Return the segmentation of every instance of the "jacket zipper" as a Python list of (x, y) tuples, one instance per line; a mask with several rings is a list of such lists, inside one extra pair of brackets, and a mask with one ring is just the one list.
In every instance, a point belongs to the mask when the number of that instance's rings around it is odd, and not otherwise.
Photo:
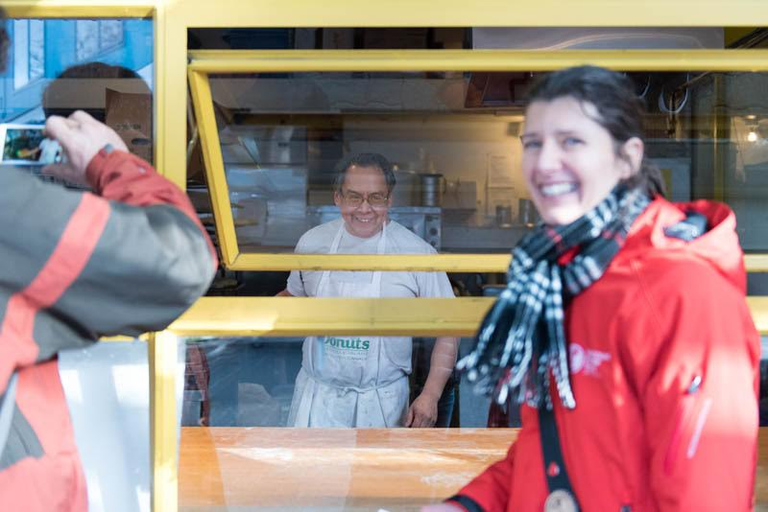
[(701, 377), (696, 376), (692, 382), (685, 396), (681, 399), (675, 421), (674, 427), (664, 460), (664, 471), (667, 476), (671, 475), (677, 462), (681, 456), (689, 460), (694, 457), (698, 449), (700, 438), (712, 405), (712, 399), (700, 392)]

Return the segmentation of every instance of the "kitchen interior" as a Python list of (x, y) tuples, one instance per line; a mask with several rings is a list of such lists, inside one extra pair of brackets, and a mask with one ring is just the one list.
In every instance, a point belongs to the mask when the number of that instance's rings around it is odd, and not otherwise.
[[(506, 253), (538, 220), (519, 169), (524, 97), (536, 74), (528, 72), (492, 73), (465, 72), (417, 73), (318, 72), (211, 76), (210, 80), (233, 213), (241, 252), (290, 252), (303, 232), (338, 215), (333, 203), (332, 182), (334, 166), (346, 154), (362, 152), (380, 152), (394, 164), (397, 179), (390, 215), (443, 253)], [(767, 160), (761, 133), (768, 130), (768, 105), (761, 99), (765, 75), (754, 73), (631, 73), (638, 92), (648, 103), (648, 153), (664, 173), (672, 200), (718, 197), (745, 211), (744, 243), (747, 250), (762, 250), (758, 232), (766, 214), (754, 209), (754, 194), (762, 190), (760, 166)], [(592, 35), (597, 29), (536, 30), (526, 29), (413, 29), (310, 29), (251, 31), (240, 29), (228, 31), (200, 30), (192, 40), (202, 48), (367, 48), (617, 48), (638, 47), (723, 48), (723, 29), (654, 29), (654, 34), (611, 29)], [(205, 185), (192, 183), (191, 194)]]
[[(394, 165), (397, 179), (390, 215), (443, 253), (506, 253), (539, 219), (526, 191), (520, 167), (524, 97), (537, 73), (526, 72), (425, 72), (419, 73), (315, 72), (211, 75), (210, 80), (225, 170), (240, 251), (249, 252), (291, 252), (302, 233), (340, 215), (333, 203), (332, 183), (335, 164), (349, 153), (376, 152), (386, 156)], [(685, 201), (702, 198), (725, 200), (737, 213), (742, 244), (748, 253), (768, 250), (768, 210), (761, 206), (768, 191), (768, 104), (765, 73), (629, 72), (647, 106), (647, 154), (662, 171), (670, 200)], [(724, 29), (341, 29), (200, 30), (190, 36), (190, 47), (210, 49), (324, 49), (667, 48), (724, 48)], [(228, 295), (272, 295), (284, 288), (287, 272), (230, 272), (223, 269), (210, 293)], [(282, 367), (280, 383), (257, 390), (258, 402), (274, 400), (267, 391), (276, 389), (284, 416), (298, 360), (298, 342), (288, 354), (285, 340), (256, 340), (261, 355), (274, 351), (270, 372)], [(505, 284), (502, 274), (451, 274), (457, 295), (489, 295)], [(192, 143), (189, 190), (204, 220), (212, 227), (201, 157)], [(257, 362), (233, 344), (228, 356), (221, 347), (211, 352), (230, 361), (222, 367), (219, 385), (229, 386), (228, 397), (255, 392), (232, 386), (232, 365), (253, 367)], [(460, 399), (461, 426), (484, 426), (489, 404), (466, 392)], [(765, 48), (768, 34), (761, 29), (728, 47)], [(758, 276), (750, 276), (750, 294), (760, 294), (765, 285)], [(227, 413), (225, 424), (237, 423), (237, 405)], [(253, 341), (240, 340), (252, 348)]]

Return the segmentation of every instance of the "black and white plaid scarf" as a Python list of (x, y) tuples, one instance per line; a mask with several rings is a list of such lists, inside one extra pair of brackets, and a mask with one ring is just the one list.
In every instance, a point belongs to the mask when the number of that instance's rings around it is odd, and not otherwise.
[[(628, 191), (621, 183), (595, 208), (569, 225), (555, 227), (540, 224), (522, 239), (512, 251), (512, 259), (507, 278), (508, 284), (481, 324), (471, 353), (458, 362), (457, 368), (465, 372), (479, 393), (493, 394), (496, 401), (503, 405), (511, 395), (518, 402), (524, 401), (534, 407), (539, 407), (543, 398), (548, 409), (552, 407), (550, 392), (550, 374), (554, 376), (559, 397), (565, 407), (573, 409), (576, 404), (570, 384), (568, 358), (564, 328), (563, 281), (569, 298), (576, 296), (600, 278), (624, 243), (631, 224), (651, 201), (639, 187)], [(558, 262), (559, 257), (576, 248), (578, 252), (570, 262), (562, 266)]]

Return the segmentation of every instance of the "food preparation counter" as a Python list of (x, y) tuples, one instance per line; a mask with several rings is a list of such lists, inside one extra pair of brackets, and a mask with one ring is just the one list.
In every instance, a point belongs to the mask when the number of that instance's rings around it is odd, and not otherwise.
[[(489, 464), (503, 457), (509, 445), (517, 436), (518, 429), (360, 429), (218, 428), (187, 427), (182, 429), (179, 471), (179, 507), (182, 512), (221, 512), (231, 510), (266, 511), (375, 511), (382, 509), (393, 512), (415, 511), (422, 505), (439, 501), (451, 495)], [(756, 483), (757, 511), (768, 512), (768, 427), (760, 430), (759, 453)]]

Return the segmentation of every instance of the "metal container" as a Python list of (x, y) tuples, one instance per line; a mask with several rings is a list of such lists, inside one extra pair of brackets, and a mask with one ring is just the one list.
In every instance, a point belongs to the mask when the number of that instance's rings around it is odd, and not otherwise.
[(496, 205), (496, 222), (499, 227), (511, 227), (512, 223), (512, 209), (511, 205)]
[(442, 174), (421, 174), (421, 188), (422, 206), (441, 207), (443, 200), (443, 195), (445, 191), (445, 180)]
[(393, 201), (391, 206), (402, 207), (418, 206), (421, 203), (419, 195), (420, 189), (420, 178), (419, 174), (413, 171), (395, 169), (394, 172), (396, 180), (396, 184), (392, 192)]
[(540, 218), (538, 213), (532, 200), (525, 198), (519, 199), (518, 216), (519, 222), (528, 227), (533, 227), (539, 222)]

